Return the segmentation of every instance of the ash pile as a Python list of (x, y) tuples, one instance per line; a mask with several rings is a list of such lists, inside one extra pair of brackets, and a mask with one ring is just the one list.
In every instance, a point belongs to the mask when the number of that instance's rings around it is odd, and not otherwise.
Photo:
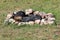
[(20, 10), (12, 13), (7, 14), (7, 16), (4, 22), (4, 23), (17, 24), (19, 26), (25, 24), (33, 25), (34, 24), (44, 25), (53, 24), (55, 22), (55, 18), (53, 14), (52, 13), (48, 13), (37, 11), (32, 10), (34, 9), (28, 9), (24, 10)]

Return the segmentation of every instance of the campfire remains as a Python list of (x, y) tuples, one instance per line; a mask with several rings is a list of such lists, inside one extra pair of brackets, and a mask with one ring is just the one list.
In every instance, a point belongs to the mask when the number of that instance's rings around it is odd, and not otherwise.
[(19, 26), (23, 24), (27, 24), (31, 25), (36, 24), (42, 25), (53, 24), (55, 20), (55, 18), (53, 14), (52, 13), (48, 13), (37, 11), (35, 11), (31, 9), (26, 9), (25, 11), (19, 10), (19, 11), (7, 14), (7, 16), (4, 22), (4, 23), (8, 23), (17, 24)]

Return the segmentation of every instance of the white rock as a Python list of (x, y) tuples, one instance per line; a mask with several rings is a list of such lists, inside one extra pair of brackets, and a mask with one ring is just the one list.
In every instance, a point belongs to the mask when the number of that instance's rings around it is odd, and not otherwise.
[(33, 25), (35, 23), (33, 21), (29, 21), (29, 25)]
[(35, 20), (35, 24), (38, 24), (42, 21), (39, 20)]
[(15, 14), (17, 14), (16, 10), (14, 13)]
[(48, 21), (48, 24), (53, 24), (55, 22), (53, 21)]
[(39, 16), (39, 11), (35, 11), (34, 13), (35, 15), (38, 14)]
[(22, 23), (18, 23), (18, 26), (22, 25), (20, 24)]
[(10, 19), (8, 18), (12, 17), (12, 14), (8, 14), (6, 18), (6, 19)]
[(12, 19), (9, 19), (10, 24), (11, 23), (14, 23), (15, 21), (15, 20), (11, 18)]

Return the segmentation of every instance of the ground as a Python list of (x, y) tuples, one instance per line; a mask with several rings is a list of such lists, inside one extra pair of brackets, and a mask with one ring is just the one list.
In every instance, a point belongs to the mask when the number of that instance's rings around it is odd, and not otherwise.
[[(0, 40), (60, 40), (60, 0), (0, 0)], [(7, 14), (11, 12), (12, 13), (14, 11), (18, 10), (22, 10), (23, 9), (24, 10), (29, 8), (31, 8), (35, 10), (43, 11), (47, 13), (50, 12), (54, 14), (56, 18), (56, 21), (57, 25), (53, 24), (54, 25), (45, 25), (41, 26), (37, 24), (33, 25), (24, 25), (18, 26), (14, 24), (6, 25), (3, 24), (5, 18)]]

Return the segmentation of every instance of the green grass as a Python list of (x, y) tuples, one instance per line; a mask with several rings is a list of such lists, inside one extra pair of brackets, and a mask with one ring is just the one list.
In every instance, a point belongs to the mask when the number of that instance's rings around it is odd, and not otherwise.
[(57, 31), (60, 31), (60, 25), (56, 26), (58, 25), (45, 25), (41, 26), (36, 24), (34, 25), (23, 25), (19, 26), (12, 24), (8, 25), (4, 25), (3, 23), (6, 16), (9, 12), (12, 12), (18, 10), (22, 10), (23, 9), (24, 10), (30, 8), (34, 9), (35, 10), (43, 11), (47, 13), (50, 12), (54, 14), (55, 15), (57, 24), (60, 24), (60, 0), (0, 0), (0, 40), (60, 40), (60, 32)]

